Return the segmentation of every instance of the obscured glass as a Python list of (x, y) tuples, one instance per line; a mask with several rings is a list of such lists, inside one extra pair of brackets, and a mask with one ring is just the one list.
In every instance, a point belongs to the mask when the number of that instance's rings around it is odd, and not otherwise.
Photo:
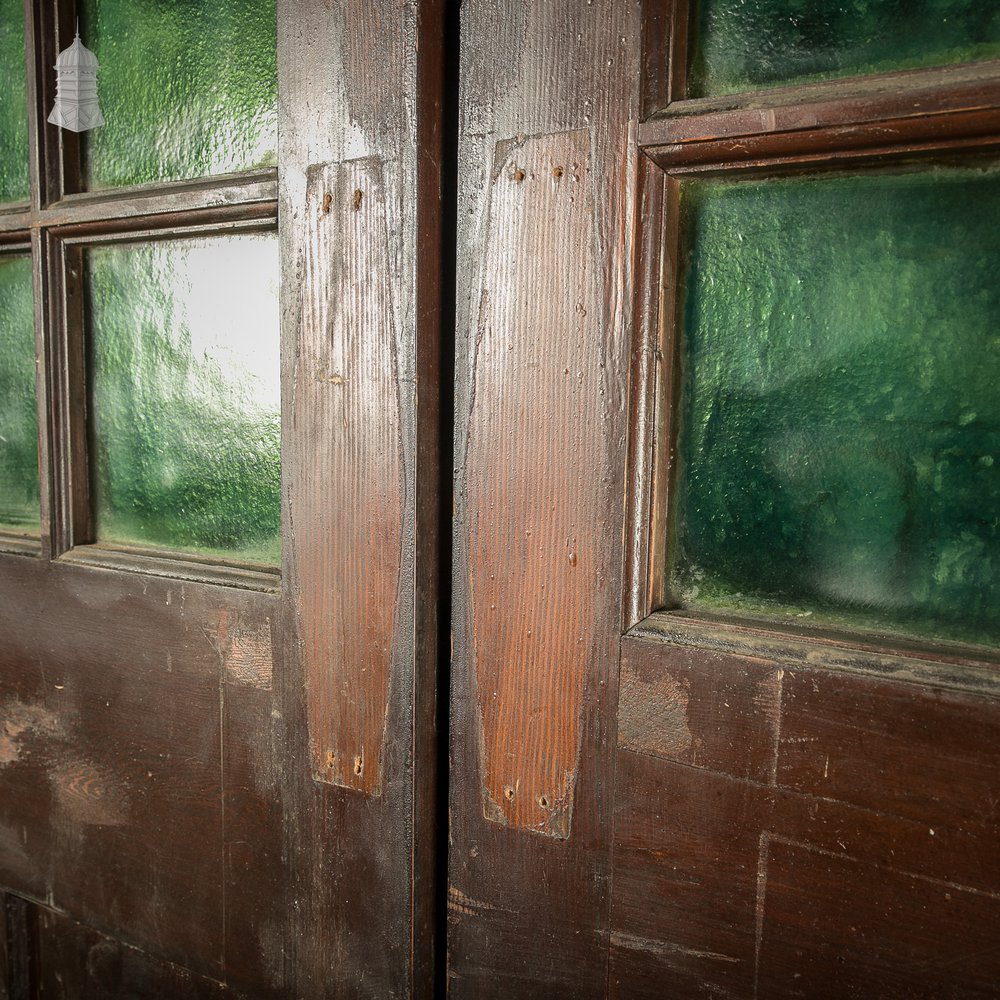
[(976, 0), (799, 0), (696, 0), (693, 6), (692, 42), (688, 96), (711, 96), (823, 79), (1000, 57), (1000, 4)]
[(1000, 212), (1000, 173), (967, 169), (748, 182), (685, 182), (682, 192), (686, 269), (683, 285), (682, 383), (671, 575), (673, 592), (681, 604), (990, 643), (1000, 639)]
[(2, 93), (0, 100), (0, 203), (28, 200), (29, 195), (26, 68), (24, 11), (23, 0), (0, 0), (0, 86)]
[(0, 257), (0, 532), (37, 535), (39, 531), (39, 491), (37, 441), (36, 374), (31, 260), (27, 257)]
[(278, 252), (276, 236), (256, 234), (92, 248), (86, 254), (89, 319), (92, 461), (98, 541), (171, 549), (242, 562), (277, 563), (280, 553), (279, 369)]
[(81, 22), (83, 41), (99, 58), (98, 94), (106, 125), (84, 134), (84, 171), (88, 188), (95, 189), (214, 175), (276, 164), (277, 125), (276, 0), (214, 0), (83, 0)]

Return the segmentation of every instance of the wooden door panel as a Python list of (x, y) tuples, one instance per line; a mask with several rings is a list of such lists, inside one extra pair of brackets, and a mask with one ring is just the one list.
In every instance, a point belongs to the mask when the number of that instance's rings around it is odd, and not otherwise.
[(618, 509), (623, 496), (627, 336), (631, 270), (632, 152), (628, 129), (637, 101), (639, 19), (636, 4), (538, 4), (473, 0), (462, 5), (462, 103), (459, 150), (454, 571), (449, 896), (449, 992), (456, 997), (604, 996), (607, 980), (608, 867), (613, 776), (613, 710), (620, 631), (621, 534)]
[[(249, 621), (258, 630), (277, 618), (278, 602), (274, 595), (13, 558), (5, 570), (4, 593), (8, 624), (0, 662), (3, 695), (0, 780), (3, 840), (2, 879), (6, 887), (71, 911), (82, 920), (201, 973), (218, 976), (225, 967), (225, 856), (230, 843), (256, 844), (275, 818), (243, 828), (256, 811), (246, 801), (261, 794), (259, 777), (239, 780), (237, 762), (260, 736), (232, 723), (242, 694), (226, 695), (246, 677), (246, 660), (269, 661), (270, 638), (251, 633), (260, 650), (248, 652), (237, 625), (227, 636), (225, 622)], [(248, 686), (271, 697), (255, 675)], [(262, 792), (276, 798), (276, 783)]]
[[(44, 967), (25, 995), (394, 997), (430, 995), (434, 984), (439, 840), (438, 659), (440, 554), (441, 189), (445, 5), (300, 1), (278, 4), (279, 168), (238, 177), (76, 197), (79, 144), (45, 125), (49, 67), (75, 18), (72, 2), (28, 3), (35, 190), (31, 208), (0, 216), (0, 241), (13, 231), (20, 247), (35, 226), (36, 292), (54, 299), (36, 302), (42, 397), (43, 542), (5, 542), (0, 565), (0, 887), (28, 900), (24, 934)], [(282, 261), (283, 555), (282, 577), (93, 546), (87, 491), (83, 307), (73, 268), (80, 252), (59, 242), (181, 234), (278, 219)]]
[(296, 996), (348, 998), (425, 995), (433, 988), (435, 880), (440, 813), (436, 798), (437, 555), (440, 331), (438, 215), (440, 208), (440, 116), (444, 4), (298, 0), (282, 5), (279, 26), (280, 153), (279, 222), (283, 265), (286, 527), (283, 675), (276, 679), (282, 717), (284, 778), (283, 816), (288, 887), (285, 936)]
[[(995, 799), (1000, 775), (996, 730), (1000, 716), (992, 699), (924, 684), (742, 658), (636, 639), (625, 639), (622, 690), (645, 691), (621, 702), (612, 920), (612, 995), (626, 997), (651, 995), (667, 987), (680, 996), (987, 996), (1000, 975), (1000, 965), (988, 931), (1000, 915), (1000, 816)], [(770, 740), (769, 767), (757, 763)], [(664, 739), (654, 746), (655, 717)], [(719, 733), (725, 734), (726, 754), (718, 753)]]

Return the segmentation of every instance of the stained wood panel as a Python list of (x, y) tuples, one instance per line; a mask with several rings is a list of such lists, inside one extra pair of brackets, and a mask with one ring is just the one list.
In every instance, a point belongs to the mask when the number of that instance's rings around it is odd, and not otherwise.
[[(995, 700), (907, 681), (893, 681), (823, 669), (783, 669), (774, 661), (626, 639), (620, 710), (621, 751), (618, 770), (612, 928), (612, 996), (652, 996), (666, 988), (681, 996), (784, 997), (987, 996), (998, 978), (997, 955), (986, 930), (1000, 917), (1000, 818), (993, 801), (1000, 774), (994, 731), (998, 715)], [(781, 677), (761, 702), (759, 678)], [(702, 757), (691, 751), (701, 740), (709, 750)]]
[(762, 783), (774, 783), (775, 751), (779, 737), (781, 696), (784, 672), (779, 666), (748, 657), (728, 656), (709, 650), (674, 648), (664, 651), (651, 644), (630, 638), (623, 639), (619, 699), (619, 746), (628, 749), (702, 767)]
[(600, 341), (587, 335), (587, 316), (598, 311), (589, 133), (582, 131), (498, 143), (493, 164), (485, 265), (473, 331), (472, 409), (466, 443), (465, 498), (468, 510), (469, 586), (482, 743), (484, 815), (503, 824), (563, 838), (570, 835), (580, 733), (583, 686), (592, 652), (585, 636), (598, 608), (594, 539), (583, 529), (597, 518), (601, 485), (596, 480), (576, 481), (577, 471), (601, 463), (601, 444), (565, 430), (576, 425), (599, 376)]
[(33, 943), (33, 995), (46, 1000), (74, 1000), (85, 997), (89, 1000), (118, 1000), (124, 996), (134, 1000), (161, 1000), (166, 997), (182, 1000), (241, 1000), (245, 995), (228, 988), (219, 981), (193, 974), (187, 969), (158, 959), (152, 954), (96, 931), (46, 907), (33, 905), (29, 909), (29, 921)]
[(758, 994), (777, 997), (973, 998), (995, 996), (1000, 969), (995, 930), (1000, 904), (1000, 894), (979, 892), (916, 874), (905, 874), (769, 837), (763, 862), (768, 887), (761, 903)]
[[(6, 568), (6, 637), (1, 657), (0, 815), (2, 883), (16, 891), (56, 903), (97, 928), (112, 931), (179, 964), (219, 977), (225, 969), (223, 835), (227, 820), (220, 755), (229, 740), (222, 713), (222, 660), (219, 639), (221, 621), (275, 617), (274, 596), (108, 572), (13, 558)], [(232, 839), (252, 839), (236, 812), (229, 825)], [(45, 636), (40, 656), (37, 637)]]
[(382, 165), (377, 158), (310, 168), (305, 200), (306, 226), (302, 317), (294, 376), (293, 453), (303, 456), (289, 491), (297, 613), (308, 680), (310, 754), (313, 778), (373, 794), (379, 794), (400, 565), (403, 506), (401, 432), (394, 303)]
[(440, 205), (441, 44), (445, 4), (296, 0), (281, 6), (279, 24), (280, 151), (279, 222), (283, 267), (284, 474), (287, 497), (284, 579), (287, 590), (282, 621), (283, 671), (274, 677), (277, 704), (276, 737), (284, 764), (283, 828), (288, 900), (284, 932), (289, 994), (299, 997), (426, 997), (433, 986), (435, 825), (437, 626), (433, 617), (438, 501), (436, 380), (440, 364), (439, 252), (429, 220)]
[[(456, 424), (456, 502), (452, 685), (449, 991), (458, 998), (543, 995), (604, 996), (607, 980), (609, 800), (613, 779), (614, 718), (609, 709), (616, 685), (620, 631), (625, 412), (635, 170), (628, 126), (638, 107), (639, 6), (612, 2), (549, 5), (475, 0), (462, 4), (462, 111), (459, 141)], [(574, 160), (582, 181), (566, 186)]]

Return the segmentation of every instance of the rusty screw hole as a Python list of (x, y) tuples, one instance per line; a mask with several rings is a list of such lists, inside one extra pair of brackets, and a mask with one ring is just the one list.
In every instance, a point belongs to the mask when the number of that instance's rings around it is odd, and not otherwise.
[(549, 800), (545, 795), (541, 795), (538, 799), (539, 806), (543, 809), (549, 809)]
[(516, 169), (513, 174), (513, 178), (516, 183), (522, 183), (526, 177), (524, 170), (520, 169)]
[(513, 800), (515, 793), (515, 789), (509, 785), (504, 787), (504, 795), (507, 800)]
[(326, 193), (323, 199), (322, 206), (322, 210), (324, 214), (328, 214), (331, 210), (333, 198), (332, 194)]
[(561, 179), (564, 175), (564, 168), (561, 166), (556, 166), (553, 171), (553, 177), (557, 180)]
[(354, 192), (352, 204), (353, 210), (356, 211), (360, 210), (363, 198), (363, 192), (359, 189)]

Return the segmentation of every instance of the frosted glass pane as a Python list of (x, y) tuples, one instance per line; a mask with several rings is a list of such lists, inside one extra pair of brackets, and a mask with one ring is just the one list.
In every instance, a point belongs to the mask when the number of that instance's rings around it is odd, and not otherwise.
[(998, 173), (968, 170), (746, 182), (689, 182), (682, 191), (686, 253), (683, 317), (679, 453), (671, 569), (672, 588), (683, 605), (779, 615), (792, 621), (819, 620), (987, 643), (1000, 639), (1000, 188)]
[(710, 96), (830, 78), (987, 59), (1000, 57), (1000, 4), (978, 0), (794, 0), (697, 0), (693, 7), (693, 43), (690, 62), (689, 96)]
[(89, 188), (105, 188), (218, 174), (276, 164), (277, 125), (276, 0), (218, 0), (212, 4), (193, 0), (83, 0), (81, 20), (83, 39), (99, 58), (98, 93), (106, 125), (84, 134), (84, 172)]
[(98, 541), (172, 549), (243, 562), (278, 563), (280, 551), (278, 240), (271, 234), (170, 241), (90, 249), (86, 261), (90, 349), (92, 470)]
[(0, 0), (0, 89), (3, 95), (0, 99), (0, 202), (26, 201), (29, 196), (26, 69), (24, 9), (22, 0)]
[(26, 257), (0, 257), (0, 532), (37, 535), (39, 530), (39, 491), (37, 445), (36, 374), (31, 260)]

